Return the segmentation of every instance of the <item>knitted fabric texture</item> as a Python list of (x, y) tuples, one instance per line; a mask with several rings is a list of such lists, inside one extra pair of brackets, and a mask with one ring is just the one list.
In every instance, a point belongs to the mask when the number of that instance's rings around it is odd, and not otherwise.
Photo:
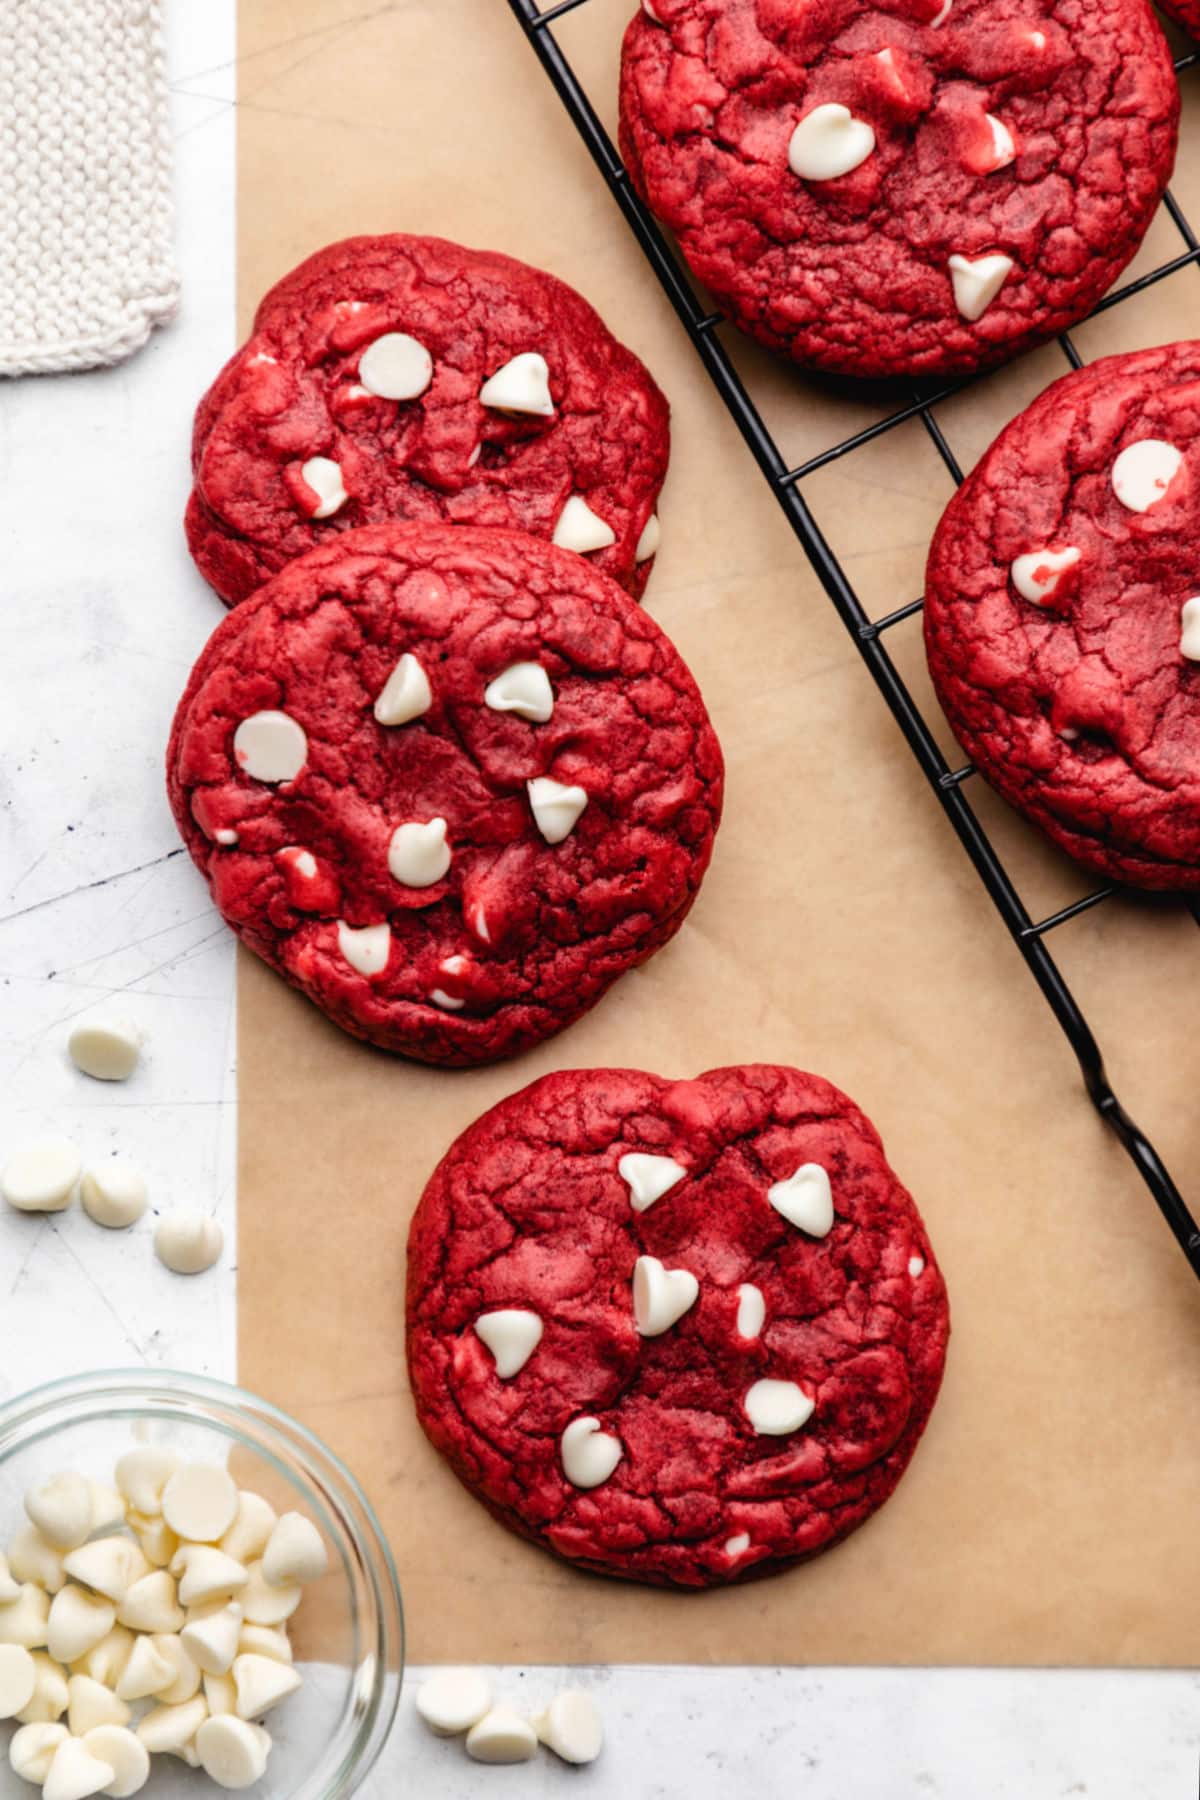
[(172, 246), (171, 162), (162, 8), (158, 0), (0, 0), (0, 376), (78, 370), (116, 363), (138, 349), (177, 309), (179, 286)]

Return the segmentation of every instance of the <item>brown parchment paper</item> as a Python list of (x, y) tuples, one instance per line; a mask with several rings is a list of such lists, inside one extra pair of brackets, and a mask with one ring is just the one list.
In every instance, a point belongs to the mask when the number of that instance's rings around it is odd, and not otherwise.
[[(413, 1659), (815, 1663), (1194, 1664), (1200, 1556), (1200, 1293), (1133, 1170), (1084, 1101), (1072, 1057), (546, 83), (502, 0), (242, 0), (240, 58), (240, 241), (243, 320), (266, 285), (318, 245), (359, 230), (422, 229), (513, 252), (574, 282), (648, 362), (674, 404), (674, 459), (661, 510), (665, 538), (647, 600), (698, 676), (728, 755), (728, 808), (710, 878), (682, 936), (563, 1037), (518, 1062), (472, 1073), (440, 1073), (386, 1058), (347, 1039), (248, 956), (240, 965), (240, 1367), (242, 1380), (298, 1413), (351, 1462), (380, 1510), (400, 1565)], [(506, 1534), (457, 1484), (414, 1425), (403, 1360), (403, 1259), (408, 1217), (439, 1154), (473, 1117), (551, 1067), (633, 1064), (676, 1076), (748, 1058), (785, 1060), (826, 1073), (867, 1108), (926, 1216), (951, 1289), (955, 1329), (943, 1395), (912, 1469), (884, 1513), (827, 1558), (767, 1582), (709, 1596), (663, 1594), (583, 1576)], [(1178, 910), (1125, 901), (1085, 916), (1054, 940), (1105, 1044), (1117, 1086), (1186, 1182), (1197, 1159), (1195, 925)], [(920, 594), (925, 548), (951, 484), (916, 421), (809, 481), (805, 490), (835, 548), (878, 615)], [(816, 383), (745, 348), (739, 353), (792, 457), (805, 456), (882, 414), (887, 400)], [(942, 407), (942, 424), (964, 467), (1065, 362), (1050, 348)], [(1088, 356), (1196, 331), (1198, 278), (1188, 269), (1079, 333)], [(1035, 916), (1085, 892), (1086, 880), (973, 783)], [(631, 0), (593, 0), (561, 22), (561, 38), (611, 118), (619, 37)], [(928, 696), (917, 620), (888, 639), (921, 699)], [(1138, 268), (1178, 253), (1173, 227), (1160, 218)], [(1186, 151), (1177, 190), (1195, 214), (1200, 190)]]

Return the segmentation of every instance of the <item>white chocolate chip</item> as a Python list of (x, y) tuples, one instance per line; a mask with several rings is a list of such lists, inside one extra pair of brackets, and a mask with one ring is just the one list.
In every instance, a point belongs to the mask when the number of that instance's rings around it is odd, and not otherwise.
[(444, 818), (436, 817), (426, 822), (409, 821), (396, 828), (391, 835), (388, 853), (389, 872), (396, 881), (413, 888), (424, 888), (434, 885), (445, 877), (451, 863), (451, 853), (447, 840), (447, 826)]
[(0, 1720), (12, 1719), (24, 1710), (34, 1698), (37, 1676), (37, 1666), (31, 1652), (23, 1646), (7, 1644), (0, 1646)]
[(518, 662), (509, 666), (487, 686), (484, 696), (485, 703), (491, 710), (514, 713), (530, 722), (545, 723), (551, 719), (554, 708), (554, 695), (547, 673), (538, 663)]
[(231, 1603), (197, 1618), (190, 1617), (181, 1634), (182, 1647), (204, 1676), (222, 1676), (229, 1672), (238, 1653), (242, 1621), (241, 1607)]
[(45, 1648), (47, 1640), (47, 1623), (51, 1601), (46, 1592), (30, 1583), (26, 1582), (21, 1585), (17, 1599), (0, 1607), (0, 1645), (17, 1645), (31, 1650)]
[[(185, 1621), (185, 1614), (177, 1602), (175, 1583), (165, 1569), (159, 1569), (132, 1585), (118, 1607), (117, 1622), (129, 1629), (145, 1633), (160, 1634), (177, 1632)], [(123, 1698), (137, 1697), (122, 1693)]]
[(908, 1274), (914, 1279), (918, 1278), (924, 1271), (926, 1265), (922, 1256), (915, 1255), (910, 1258), (908, 1265)]
[(523, 1368), (541, 1341), (544, 1328), (542, 1319), (534, 1312), (524, 1309), (501, 1309), (483, 1315), (475, 1321), (474, 1332), (493, 1354), (497, 1376), (504, 1380), (510, 1379)]
[(753, 1284), (745, 1283), (738, 1287), (737, 1332), (744, 1339), (753, 1339), (759, 1337), (765, 1318), (765, 1301), (761, 1290)]
[(859, 167), (874, 152), (876, 141), (875, 132), (869, 123), (853, 116), (847, 107), (835, 102), (817, 106), (798, 123), (791, 135), (788, 150), (788, 163), (793, 174), (807, 181), (823, 181), (839, 177)]
[(725, 1541), (724, 1550), (728, 1556), (735, 1558), (746, 1552), (750, 1545), (750, 1537), (748, 1533), (742, 1532), (732, 1536)]
[(264, 710), (248, 716), (236, 728), (233, 743), (234, 757), (241, 771), (253, 779), (272, 784), (291, 781), (302, 771), (307, 758), (307, 739), (303, 728), (288, 713), (278, 710)]
[(161, 1705), (174, 1706), (190, 1702), (199, 1692), (202, 1680), (201, 1671), (184, 1646), (180, 1635), (176, 1633), (156, 1634), (153, 1640), (155, 1649), (170, 1666), (171, 1676), (166, 1685), (159, 1689), (156, 1698)]
[(646, 1153), (627, 1153), (618, 1160), (618, 1172), (630, 1189), (630, 1205), (633, 1210), (640, 1213), (647, 1210), (688, 1174), (687, 1170), (672, 1158)]
[(560, 1445), (563, 1468), (569, 1482), (576, 1487), (589, 1489), (600, 1485), (609, 1479), (623, 1456), (623, 1446), (617, 1437), (603, 1431), (596, 1417), (584, 1416), (571, 1422), (563, 1432)]
[(697, 1301), (700, 1286), (695, 1275), (684, 1269), (666, 1269), (660, 1259), (642, 1254), (636, 1259), (632, 1283), (634, 1320), (638, 1333), (643, 1336), (658, 1336), (671, 1328)]
[(77, 1473), (68, 1472), (54, 1475), (24, 1495), (24, 1509), (29, 1519), (45, 1541), (58, 1551), (71, 1550), (83, 1543), (91, 1531), (92, 1499), (87, 1479)]
[(138, 1062), (143, 1039), (141, 1034), (131, 1023), (113, 1018), (88, 1021), (76, 1026), (68, 1038), (68, 1055), (80, 1071), (94, 1078), (107, 1081), (123, 1081), (132, 1074)]
[(167, 1482), (179, 1466), (179, 1459), (173, 1451), (155, 1446), (142, 1446), (126, 1452), (117, 1462), (115, 1468), (115, 1485), (134, 1511), (148, 1518), (160, 1514), (162, 1494)]
[(124, 1499), (115, 1489), (89, 1478), (88, 1484), (92, 1509), (91, 1534), (95, 1535), (124, 1527), (126, 1520), (126, 1511)]
[(115, 1769), (95, 1755), (78, 1739), (67, 1737), (57, 1748), (43, 1787), (43, 1800), (87, 1800), (87, 1796), (101, 1792), (115, 1780)]
[(365, 349), (360, 358), (358, 373), (360, 382), (370, 393), (382, 398), (398, 401), (413, 400), (426, 391), (432, 379), (433, 361), (427, 348), (412, 336), (402, 333), (388, 333), (378, 338)]
[(150, 1564), (135, 1542), (124, 1536), (107, 1536), (82, 1545), (64, 1556), (63, 1569), (72, 1579), (115, 1603), (122, 1601), (133, 1584), (152, 1572)]
[(436, 987), (430, 991), (430, 1001), (444, 1010), (453, 1011), (461, 1011), (465, 1006), (465, 1000), (460, 997), (452, 996), (440, 987)]
[(30, 1654), (34, 1669), (34, 1690), (28, 1701), (16, 1716), (21, 1724), (50, 1723), (58, 1721), (67, 1709), (69, 1698), (67, 1673), (63, 1666), (45, 1652), (35, 1651)]
[(265, 1655), (290, 1664), (294, 1655), (285, 1629), (247, 1623), (243, 1625), (239, 1642), (239, 1650), (243, 1652)]
[(345, 961), (359, 973), (366, 977), (377, 975), (386, 969), (390, 956), (392, 937), (390, 927), (386, 922), (362, 928), (353, 928), (340, 919), (337, 926), (338, 948)]
[(64, 1210), (69, 1206), (80, 1172), (80, 1158), (73, 1146), (61, 1140), (48, 1139), (32, 1143), (13, 1153), (0, 1174), (0, 1193), (11, 1207), (22, 1212), (51, 1212)]
[(427, 1679), (416, 1692), (416, 1709), (423, 1722), (438, 1736), (451, 1736), (465, 1732), (481, 1720), (492, 1708), (492, 1691), (490, 1681), (480, 1670), (465, 1668), (443, 1668)]
[(992, 153), (988, 172), (996, 172), (1010, 165), (1015, 160), (1016, 152), (1015, 143), (1011, 132), (1005, 123), (993, 115), (985, 114), (985, 121), (990, 130)]
[(190, 1276), (205, 1272), (219, 1260), (224, 1246), (224, 1231), (215, 1219), (198, 1211), (189, 1209), (165, 1215), (155, 1231), (154, 1247), (159, 1260), (175, 1274)]
[(137, 1726), (137, 1735), (147, 1750), (153, 1754), (163, 1753), (177, 1754), (190, 1744), (205, 1721), (207, 1714), (206, 1701), (198, 1695), (182, 1704), (160, 1706), (147, 1713)]
[(1062, 550), (1038, 550), (1016, 557), (1011, 566), (1011, 577), (1018, 593), (1033, 604), (1044, 605), (1054, 598), (1060, 585), (1061, 577), (1081, 561), (1081, 550), (1070, 545)]
[(295, 1585), (276, 1586), (267, 1582), (263, 1573), (261, 1560), (248, 1565), (249, 1582), (239, 1597), (246, 1621), (252, 1625), (280, 1626), (296, 1611), (301, 1599), (301, 1588)]
[(226, 847), (236, 845), (239, 840), (239, 835), (236, 829), (230, 828), (218, 828), (214, 834), (214, 842)]
[(599, 1756), (603, 1743), (603, 1728), (599, 1711), (590, 1696), (580, 1690), (568, 1690), (557, 1696), (541, 1714), (532, 1720), (533, 1728), (539, 1740), (562, 1760), (573, 1765), (590, 1764)]
[(9, 1748), (9, 1764), (20, 1779), (39, 1785), (45, 1782), (57, 1750), (68, 1738), (67, 1726), (59, 1724), (34, 1724), (17, 1731), (11, 1741)]
[(328, 1555), (320, 1533), (310, 1519), (292, 1510), (280, 1517), (262, 1556), (262, 1574), (271, 1586), (279, 1587), (310, 1582), (321, 1578), (328, 1570)]
[(185, 1608), (200, 1606), (218, 1600), (227, 1601), (246, 1585), (248, 1578), (246, 1568), (212, 1543), (189, 1543), (182, 1546), (169, 1570), (179, 1581), (178, 1599)]
[(416, 656), (410, 653), (403, 653), (373, 705), (374, 718), (385, 727), (401, 726), (423, 715), (432, 705), (432, 691), (426, 673)]
[(323, 456), (316, 456), (304, 462), (300, 470), (301, 478), (317, 497), (317, 506), (311, 510), (310, 517), (315, 520), (322, 521), (336, 514), (349, 498), (345, 488), (340, 463)]
[(240, 1654), (234, 1661), (232, 1669), (237, 1695), (237, 1712), (242, 1719), (257, 1719), (297, 1690), (302, 1685), (300, 1675), (292, 1666), (272, 1658), (253, 1654)]
[(1194, 661), (1200, 661), (1200, 596), (1195, 596), (1185, 602), (1181, 610), (1181, 629), (1180, 652), (1184, 658)]
[(656, 24), (661, 24), (662, 20), (656, 11), (651, 0), (641, 0), (642, 10), (646, 17)]
[(582, 786), (562, 784), (548, 777), (539, 777), (526, 782), (531, 807), (538, 830), (548, 844), (557, 845), (568, 837), (588, 804), (588, 796)]
[(943, 4), (936, 15), (930, 22), (931, 28), (938, 28), (945, 23), (951, 12), (953, 5), (953, 0), (943, 0)]
[(548, 417), (553, 415), (554, 407), (549, 388), (549, 370), (545, 358), (537, 352), (524, 352), (514, 357), (490, 377), (480, 390), (479, 399), (482, 405), (506, 412)]
[(115, 1691), (120, 1698), (128, 1702), (154, 1697), (172, 1684), (176, 1677), (176, 1671), (172, 1663), (162, 1653), (150, 1635), (138, 1635), (134, 1641), (131, 1652), (117, 1682)]
[(820, 1164), (808, 1163), (799, 1166), (788, 1179), (773, 1184), (768, 1190), (767, 1197), (772, 1207), (791, 1224), (813, 1236), (825, 1237), (835, 1221), (830, 1179), (827, 1172)]
[(538, 1740), (533, 1727), (509, 1707), (499, 1706), (490, 1710), (467, 1734), (466, 1749), (471, 1759), (486, 1764), (501, 1765), (528, 1762), (537, 1754)]
[(236, 1687), (231, 1674), (214, 1675), (206, 1672), (203, 1677), (203, 1688), (210, 1716), (236, 1714)]
[(220, 1548), (237, 1562), (247, 1565), (260, 1558), (278, 1519), (275, 1511), (263, 1497), (253, 1492), (242, 1490), (238, 1497), (238, 1510), (233, 1523), (220, 1541)]
[(134, 1634), (118, 1624), (103, 1640), (74, 1665), (75, 1672), (86, 1674), (106, 1687), (115, 1689), (129, 1661), (135, 1642)]
[(1029, 35), (1029, 43), (1031, 48), (1037, 52), (1040, 52), (1045, 49), (1047, 42), (1046, 34), (1038, 30), (1032, 30)]
[(790, 1434), (805, 1424), (815, 1409), (815, 1404), (797, 1383), (783, 1380), (763, 1379), (752, 1384), (744, 1398), (744, 1410), (757, 1433), (774, 1436)]
[(113, 1603), (101, 1596), (94, 1595), (69, 1582), (54, 1598), (49, 1609), (46, 1643), (50, 1656), (60, 1663), (70, 1664), (83, 1656), (106, 1636), (117, 1621)]
[(236, 1485), (226, 1469), (217, 1465), (195, 1463), (185, 1465), (175, 1471), (165, 1485), (162, 1495), (162, 1513), (167, 1524), (181, 1538), (197, 1544), (215, 1545), (233, 1525), (239, 1511), (239, 1495)]
[(72, 1735), (83, 1738), (90, 1731), (104, 1725), (127, 1726), (132, 1715), (129, 1707), (110, 1689), (86, 1675), (76, 1673), (71, 1676), (67, 1687), (68, 1722)]
[(206, 1720), (197, 1731), (195, 1742), (200, 1767), (219, 1786), (228, 1790), (239, 1790), (250, 1787), (263, 1778), (266, 1771), (271, 1740), (268, 1733), (252, 1724), (226, 1713)]
[(616, 542), (616, 535), (612, 528), (593, 511), (582, 496), (575, 494), (568, 499), (556, 523), (552, 539), (554, 545), (583, 554), (609, 547)]
[(656, 555), (661, 545), (661, 528), (659, 519), (656, 513), (651, 513), (639, 537), (635, 550), (635, 563), (640, 564)]
[(94, 1222), (108, 1229), (126, 1229), (144, 1214), (148, 1201), (147, 1185), (139, 1170), (127, 1159), (117, 1158), (99, 1167), (85, 1171), (80, 1184), (80, 1199), (84, 1210)]
[(996, 298), (1015, 265), (1013, 259), (1001, 253), (992, 253), (973, 258), (953, 254), (949, 259), (948, 265), (953, 287), (955, 303), (960, 315), (969, 322), (977, 322)]
[(150, 1755), (132, 1730), (114, 1725), (101, 1725), (86, 1734), (83, 1741), (89, 1752), (114, 1769), (114, 1779), (103, 1792), (112, 1800), (128, 1800), (144, 1786), (150, 1775)]
[[(0, 1605), (6, 1605), (19, 1598), (20, 1584), (14, 1577), (8, 1560), (3, 1551), (0, 1551)], [(51, 1551), (52, 1557), (58, 1554)]]
[(1141, 513), (1147, 512), (1165, 497), (1183, 462), (1182, 453), (1174, 446), (1162, 440), (1146, 439), (1132, 444), (1119, 454), (1114, 463), (1111, 478), (1113, 490), (1119, 502), (1129, 510)]

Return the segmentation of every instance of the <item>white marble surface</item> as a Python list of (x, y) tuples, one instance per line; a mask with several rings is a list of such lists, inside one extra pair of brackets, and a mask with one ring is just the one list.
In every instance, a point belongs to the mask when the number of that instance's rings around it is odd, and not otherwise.
[[(89, 1160), (121, 1150), (146, 1168), (155, 1207), (199, 1203), (222, 1218), (230, 1244), (219, 1271), (191, 1284), (169, 1277), (152, 1258), (152, 1216), (131, 1234), (104, 1234), (78, 1212), (47, 1220), (0, 1213), (0, 1397), (80, 1367), (150, 1364), (235, 1374), (233, 947), (176, 840), (162, 793), (161, 754), (172, 709), (190, 665), (220, 611), (188, 563), (180, 534), (191, 406), (233, 343), (234, 0), (172, 0), (170, 26), (184, 307), (180, 321), (120, 371), (4, 384), (0, 395), (0, 1067), (0, 1151), (42, 1131), (69, 1132)], [(483, 1770), (466, 1761), (460, 1744), (430, 1739), (413, 1720), (410, 1679), (397, 1732), (366, 1792), (375, 1800), (551, 1793), (574, 1786), (622, 1800), (675, 1796), (882, 1800), (1192, 1799), (1200, 1754), (1200, 1681), (1189, 1674), (769, 1670), (632, 1668), (496, 1672), (504, 1697), (534, 1706), (570, 1681), (593, 1689), (607, 1719), (609, 1747), (592, 1771), (569, 1771), (547, 1754), (520, 1770)], [(64, 1058), (70, 1020), (111, 1003), (149, 1031), (151, 1052), (133, 1081), (115, 1089), (80, 1078)], [(0, 1769), (0, 1795), (19, 1787)]]

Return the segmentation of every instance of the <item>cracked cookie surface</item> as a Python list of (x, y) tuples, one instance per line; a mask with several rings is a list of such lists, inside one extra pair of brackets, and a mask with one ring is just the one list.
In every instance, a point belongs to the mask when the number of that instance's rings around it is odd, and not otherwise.
[[(656, 538), (652, 517), (668, 464), (668, 404), (640, 361), (613, 337), (589, 303), (555, 277), (500, 254), (468, 250), (440, 239), (397, 234), (349, 239), (320, 251), (283, 279), (260, 303), (252, 336), (226, 366), (198, 407), (193, 440), (194, 487), (186, 518), (189, 546), (201, 571), (225, 601), (236, 604), (293, 558), (347, 529), (394, 520), (441, 522), (518, 529), (551, 539), (569, 502), (582, 502), (594, 518), (592, 562), (639, 596), (645, 587)], [(500, 391), (487, 384), (517, 361)], [(543, 359), (530, 378), (528, 358)]]
[(1174, 165), (1179, 101), (1170, 55), (1146, 0), (647, 0), (626, 33), (621, 80), (622, 149), (637, 188), (675, 234), (692, 269), (748, 334), (808, 365), (859, 376), (963, 372), (1000, 361), (1071, 326), (1088, 312), (1136, 252)]
[(1184, 609), (1200, 590), (1200, 345), (1194, 341), (1103, 359), (1055, 383), (1006, 428), (953, 499), (935, 535), (928, 563), (925, 614), (926, 644), (934, 685), (957, 737), (992, 785), (1077, 860), (1109, 877), (1153, 889), (1189, 889), (1200, 885), (1200, 650)]
[(350, 1033), (434, 1064), (469, 1065), (509, 1055), (548, 1037), (587, 1010), (620, 974), (644, 960), (678, 931), (707, 869), (722, 804), (722, 753), (693, 678), (664, 632), (621, 588), (578, 556), (518, 533), (443, 526), (364, 527), (302, 557), (223, 621), (199, 659), (177, 713), (168, 753), (168, 789), (177, 824), (224, 917), (245, 943)]
[[(909, 1462), (938, 1393), (950, 1327), (945, 1287), (916, 1207), (887, 1164), (877, 1132), (855, 1105), (826, 1081), (787, 1067), (748, 1064), (677, 1082), (626, 1069), (552, 1073), (493, 1108), (458, 1138), (428, 1183), (410, 1230), (407, 1323), (413, 1396), (423, 1428), (465, 1484), (510, 1528), (582, 1566), (631, 1579), (697, 1588), (773, 1571), (827, 1549), (865, 1521), (889, 1497)], [(648, 1323), (638, 1312), (638, 1264), (650, 1259), (676, 1286), (653, 1279), (665, 1301)]]

